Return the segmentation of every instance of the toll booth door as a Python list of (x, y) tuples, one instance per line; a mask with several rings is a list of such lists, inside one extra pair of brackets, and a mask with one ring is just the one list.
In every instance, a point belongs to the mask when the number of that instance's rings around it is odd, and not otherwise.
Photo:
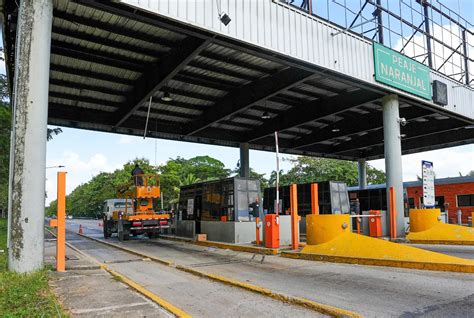
[(200, 195), (195, 197), (195, 204), (194, 208), (195, 224), (196, 233), (198, 234), (201, 233), (201, 226), (200, 226), (202, 207), (202, 196)]

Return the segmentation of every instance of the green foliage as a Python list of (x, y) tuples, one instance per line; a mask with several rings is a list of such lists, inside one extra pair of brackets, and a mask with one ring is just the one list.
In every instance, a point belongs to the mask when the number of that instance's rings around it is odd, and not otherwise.
[(158, 167), (158, 170), (161, 175), (161, 189), (164, 194), (164, 202), (166, 207), (170, 207), (172, 205), (177, 203), (179, 196), (179, 190), (181, 186), (187, 185), (199, 182), (229, 177), (231, 172), (229, 169), (226, 169), (224, 164), (220, 161), (209, 156), (198, 156), (190, 159), (186, 159), (179, 157), (175, 159), (170, 159), (164, 164)]
[[(175, 159), (171, 159), (165, 164), (156, 169), (150, 165), (148, 160), (143, 158), (127, 162), (122, 168), (110, 173), (102, 172), (86, 183), (80, 185), (67, 197), (66, 204), (67, 213), (77, 217), (95, 217), (101, 214), (103, 203), (106, 199), (117, 198), (117, 189), (132, 184), (131, 172), (137, 163), (145, 173), (160, 173), (160, 183), (161, 189), (164, 194), (164, 206), (168, 208), (175, 204), (178, 200), (180, 186), (186, 185), (208, 180), (228, 177), (230, 172), (220, 161), (208, 156), (199, 156), (187, 160), (179, 157)], [(57, 202), (53, 201), (47, 209), (46, 214), (50, 216), (55, 215), (57, 208)], [(157, 202), (159, 207), (161, 202)]]
[(8, 199), (8, 189), (9, 167), (10, 140), (11, 122), (11, 113), (8, 100), (8, 89), (5, 76), (0, 74), (0, 210), (4, 211), (7, 209)]
[(63, 132), (61, 128), (47, 128), (47, 141), (51, 141), (53, 138), (55, 136)]
[(4, 219), (0, 219), (0, 312), (0, 317), (67, 317), (60, 305), (52, 293), (48, 284), (48, 274), (46, 269), (29, 274), (19, 274), (7, 271), (6, 238), (7, 221)]
[[(340, 160), (300, 156), (295, 159), (288, 159), (293, 165), (291, 169), (286, 173), (280, 170), (280, 185), (288, 185), (292, 183), (308, 183), (316, 181), (343, 181), (349, 186), (357, 185), (358, 181), (358, 164), (355, 162)], [(372, 184), (385, 183), (385, 173), (372, 167), (367, 164), (367, 179), (368, 183)], [(269, 183), (273, 186), (276, 184), (276, 172), (273, 171), (270, 177)]]

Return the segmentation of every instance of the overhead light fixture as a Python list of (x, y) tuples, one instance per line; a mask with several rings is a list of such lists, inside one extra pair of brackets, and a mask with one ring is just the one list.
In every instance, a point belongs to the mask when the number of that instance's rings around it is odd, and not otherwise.
[(231, 18), (225, 13), (221, 13), (220, 15), (219, 13), (219, 18), (222, 23), (226, 26), (231, 22)]
[(266, 111), (261, 115), (261, 119), (266, 120), (271, 118), (270, 114)]
[(161, 96), (161, 100), (167, 102), (171, 102), (173, 99), (170, 94), (169, 92), (164, 92), (162, 98)]
[(402, 138), (404, 138), (408, 135), (404, 134), (401, 134), (400, 137)]
[(336, 121), (337, 121), (336, 117), (334, 117), (334, 120), (330, 125), (331, 132), (335, 133), (340, 132), (340, 128), (336, 125)]
[(474, 129), (474, 125), (469, 125), (467, 126), (463, 127), (466, 129)]

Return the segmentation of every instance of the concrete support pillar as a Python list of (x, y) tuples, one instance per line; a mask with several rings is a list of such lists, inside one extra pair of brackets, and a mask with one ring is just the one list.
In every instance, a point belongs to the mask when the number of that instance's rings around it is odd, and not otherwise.
[(45, 172), (46, 158), (46, 146), (50, 53), (53, 0), (24, 0), (20, 2), (16, 46), (13, 104), (13, 143), (12, 170), (10, 186), (11, 197), (9, 203), (10, 223), (8, 253), (9, 269), (16, 272), (29, 272), (43, 267), (44, 245)]
[(240, 146), (240, 177), (244, 177), (248, 178), (250, 176), (249, 161), (249, 144), (247, 143), (241, 143)]
[(400, 126), (399, 121), (399, 105), (398, 96), (394, 94), (385, 96), (382, 100), (383, 114), (384, 148), (385, 150), (385, 162), (387, 185), (387, 199), (389, 196), (389, 188), (393, 187), (395, 191), (397, 216), (396, 220), (397, 224), (397, 237), (404, 237), (404, 213), (403, 190), (401, 151)]
[(367, 177), (366, 164), (366, 160), (361, 158), (361, 159), (358, 160), (358, 183), (359, 189), (366, 189), (367, 187)]

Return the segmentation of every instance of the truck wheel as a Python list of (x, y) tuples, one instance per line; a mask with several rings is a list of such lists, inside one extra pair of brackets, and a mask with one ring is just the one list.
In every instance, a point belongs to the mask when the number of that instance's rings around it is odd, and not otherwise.
[(154, 232), (147, 232), (147, 236), (151, 239), (157, 238), (156, 237), (156, 233)]
[(127, 233), (128, 234), (123, 234), (123, 240), (125, 240), (125, 241), (130, 239), (130, 235)]

